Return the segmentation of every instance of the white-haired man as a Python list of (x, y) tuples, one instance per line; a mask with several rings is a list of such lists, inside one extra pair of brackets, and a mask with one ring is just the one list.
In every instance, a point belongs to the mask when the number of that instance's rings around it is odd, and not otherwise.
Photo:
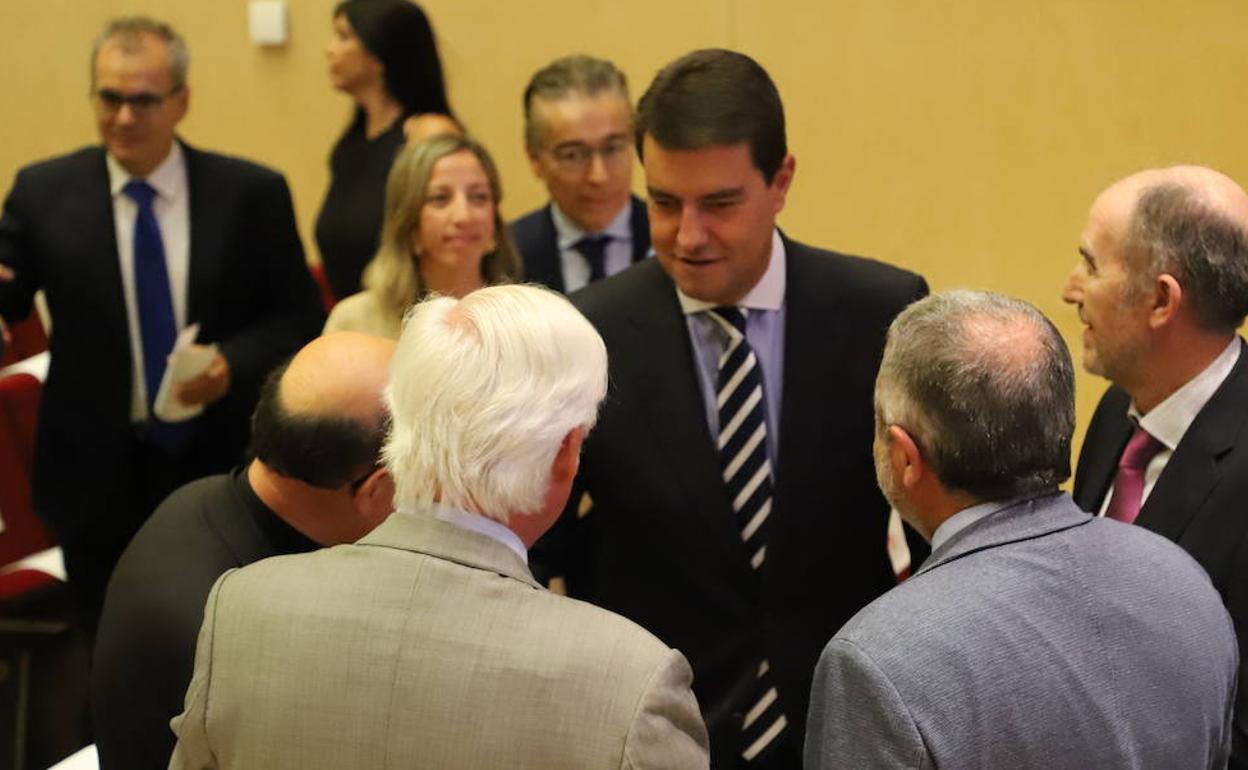
[(170, 767), (336, 768), (394, 766), (477, 768), (706, 768), (708, 738), (690, 687), (692, 674), (684, 657), (632, 623), (601, 609), (545, 592), (528, 571), (526, 550), (562, 511), (578, 466), (580, 446), (606, 391), (606, 349), (595, 331), (562, 296), (530, 285), (486, 288), (458, 300), (438, 297), (410, 312), (391, 365), (387, 402), (393, 423), (382, 454), (395, 484), (395, 514), (360, 542), (311, 554), (276, 558), (225, 574), (209, 596), (185, 713), (173, 722), (180, 739)]

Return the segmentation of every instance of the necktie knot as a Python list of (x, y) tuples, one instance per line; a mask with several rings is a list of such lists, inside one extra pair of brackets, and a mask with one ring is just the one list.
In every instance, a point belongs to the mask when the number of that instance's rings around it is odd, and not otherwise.
[(1143, 471), (1154, 456), (1164, 448), (1163, 444), (1142, 427), (1137, 427), (1134, 433), (1129, 440), (1120, 458), (1118, 465), (1120, 469), (1127, 469), (1135, 471)]
[(605, 256), (607, 244), (613, 239), (610, 235), (602, 234), (587, 235), (576, 242), (573, 246), (585, 259), (590, 268), (590, 282), (595, 281), (605, 277)]
[(156, 191), (152, 186), (142, 179), (132, 179), (123, 186), (123, 192), (134, 201), (142, 209), (149, 209), (156, 195)]
[(719, 306), (707, 311), (712, 319), (721, 327), (730, 340), (735, 340), (745, 335), (746, 327), (746, 310), (735, 306)]

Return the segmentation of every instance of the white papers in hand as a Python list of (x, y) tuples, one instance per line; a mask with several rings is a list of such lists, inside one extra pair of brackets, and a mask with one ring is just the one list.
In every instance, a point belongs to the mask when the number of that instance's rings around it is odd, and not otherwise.
[(159, 419), (166, 422), (182, 422), (198, 416), (205, 408), (202, 404), (190, 406), (184, 404), (175, 397), (173, 391), (176, 386), (203, 373), (210, 365), (217, 353), (217, 346), (198, 346), (194, 344), (199, 330), (199, 324), (192, 324), (184, 329), (178, 336), (173, 349), (168, 358), (166, 368), (154, 404), (154, 412)]

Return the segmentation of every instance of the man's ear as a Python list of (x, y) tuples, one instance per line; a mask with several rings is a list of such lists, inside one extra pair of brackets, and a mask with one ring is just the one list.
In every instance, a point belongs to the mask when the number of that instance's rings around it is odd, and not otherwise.
[(393, 480), (385, 468), (377, 468), (365, 480), (355, 492), (353, 502), (362, 524), (366, 529), (361, 535), (366, 534), (384, 521), (393, 510), (393, 501), (395, 489)]
[(905, 429), (897, 425), (891, 425), (886, 429), (889, 439), (887, 448), (889, 459), (894, 472), (894, 477), (906, 490), (913, 490), (924, 478), (928, 471), (917, 443)]
[(579, 467), (580, 452), (584, 438), (584, 427), (575, 427), (564, 438), (552, 464), (551, 479), (551, 484), (569, 482), (575, 477)]
[(1177, 279), (1172, 274), (1163, 273), (1154, 280), (1152, 302), (1149, 313), (1149, 324), (1154, 330), (1167, 325), (1177, 318), (1183, 306), (1185, 297), (1183, 290)]

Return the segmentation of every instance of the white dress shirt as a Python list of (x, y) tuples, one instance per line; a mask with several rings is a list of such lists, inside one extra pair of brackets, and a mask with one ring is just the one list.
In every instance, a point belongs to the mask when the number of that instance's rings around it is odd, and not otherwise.
[[(1160, 442), (1164, 446), (1151, 460), (1145, 469), (1144, 486), (1140, 505), (1144, 504), (1172, 455), (1190, 426), (1231, 372), (1239, 358), (1241, 343), (1237, 335), (1212, 363), (1146, 414), (1142, 416), (1133, 402), (1128, 409), (1128, 415), (1132, 422), (1141, 427)], [(1112, 485), (1104, 496), (1098, 515), (1104, 516), (1112, 495)]]
[[(185, 158), (180, 144), (175, 141), (165, 159), (145, 180), (157, 193), (153, 202), (153, 209), (161, 234), (177, 331), (181, 331), (186, 325), (188, 277), (189, 273), (189, 198)], [(144, 361), (135, 285), (133, 236), (138, 206), (123, 190), (133, 176), (110, 155), (106, 155), (121, 276), (128, 320), (133, 374), (131, 422), (145, 422), (148, 414)]]

